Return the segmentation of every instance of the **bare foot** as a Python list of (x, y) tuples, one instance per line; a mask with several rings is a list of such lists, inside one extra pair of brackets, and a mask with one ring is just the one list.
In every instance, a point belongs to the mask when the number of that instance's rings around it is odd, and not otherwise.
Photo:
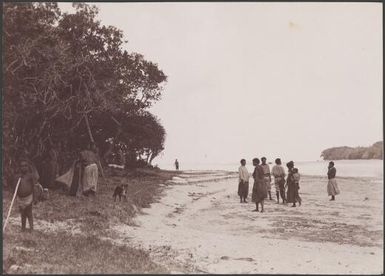
[(257, 209), (255, 209), (251, 211), (255, 212), (259, 212), (259, 210)]

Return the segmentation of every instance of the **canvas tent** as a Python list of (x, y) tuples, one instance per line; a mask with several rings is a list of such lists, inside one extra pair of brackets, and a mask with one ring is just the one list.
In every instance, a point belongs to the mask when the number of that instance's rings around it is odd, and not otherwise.
[(55, 181), (59, 183), (61, 183), (65, 185), (69, 191), (69, 194), (73, 196), (80, 196), (83, 192), (83, 170), (81, 165), (79, 161), (74, 161), (72, 165), (68, 171), (62, 175), (58, 177)]

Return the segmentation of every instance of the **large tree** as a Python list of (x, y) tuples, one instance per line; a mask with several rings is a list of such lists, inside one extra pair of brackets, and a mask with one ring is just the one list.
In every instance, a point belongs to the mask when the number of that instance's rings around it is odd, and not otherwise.
[[(107, 118), (114, 121), (112, 133), (122, 132), (121, 124), (115, 116), (119, 114), (127, 114), (131, 116), (142, 112), (160, 99), (163, 86), (167, 79), (166, 75), (152, 62), (145, 60), (143, 56), (137, 53), (129, 53), (122, 48), (124, 43), (122, 32), (115, 27), (102, 25), (96, 18), (98, 11), (96, 7), (78, 3), (74, 5), (76, 12), (72, 14), (61, 12), (56, 3), (4, 3), (3, 8), (3, 70), (4, 78), (3, 103), (3, 161), (5, 174), (12, 172), (13, 162), (18, 155), (25, 154), (34, 160), (38, 160), (46, 149), (48, 144), (60, 142), (67, 145), (65, 151), (74, 151), (89, 140), (88, 126), (98, 125), (100, 131), (111, 128), (110, 122), (103, 125), (95, 121), (103, 114)], [(92, 129), (100, 145), (105, 142), (96, 131)]]

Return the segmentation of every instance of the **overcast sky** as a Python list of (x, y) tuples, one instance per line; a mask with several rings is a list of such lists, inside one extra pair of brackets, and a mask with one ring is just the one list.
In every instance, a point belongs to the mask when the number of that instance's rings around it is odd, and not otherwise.
[[(159, 117), (167, 132), (164, 154), (153, 162), (159, 164), (171, 164), (177, 157), (181, 163), (198, 163), (237, 162), (241, 159), (265, 156), (270, 160), (279, 157), (297, 161), (318, 160), (322, 149), (335, 146), (368, 146), (382, 138), (382, 7), (380, 3), (161, 3), (96, 3), (100, 10), (99, 15), (102, 24), (115, 26), (122, 30), (128, 43), (125, 48), (129, 51), (142, 53), (147, 59), (158, 64), (168, 77), (162, 99), (150, 110)], [(62, 3), (61, 7), (72, 5)]]

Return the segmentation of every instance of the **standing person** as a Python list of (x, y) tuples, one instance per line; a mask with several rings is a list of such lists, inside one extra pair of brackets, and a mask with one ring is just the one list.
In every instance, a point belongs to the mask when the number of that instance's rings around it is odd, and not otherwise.
[(286, 164), (286, 165), (288, 169), (288, 174), (286, 184), (288, 188), (287, 193), (287, 202), (289, 203), (293, 203), (292, 207), (296, 207), (296, 198), (298, 191), (297, 186), (296, 186), (293, 174), (295, 173), (293, 171), (294, 167), (294, 163), (295, 162), (291, 161)]
[(125, 155), (121, 148), (119, 148), (118, 151), (117, 156), (118, 154), (118, 161), (119, 165), (125, 166), (126, 161), (125, 159)]
[(175, 166), (176, 170), (179, 170), (179, 163), (177, 159), (175, 161)]
[(82, 185), (81, 190), (82, 191), (84, 195), (88, 196), (90, 194), (95, 195), (96, 191), (97, 191), (98, 175), (99, 170), (98, 169), (99, 161), (95, 152), (92, 151), (93, 146), (91, 145), (89, 149), (81, 151), (80, 154), (80, 159), (84, 167), (81, 184)]
[(34, 190), (34, 186), (37, 181), (38, 180), (33, 172), (29, 163), (25, 158), (20, 161), (20, 170), (21, 174), (20, 176), (21, 180), (17, 192), (19, 209), (21, 214), (21, 230), (24, 231), (26, 230), (26, 222), (28, 218), (29, 227), (30, 227), (29, 231), (33, 231), (33, 220), (32, 209), (34, 197), (33, 194)]
[(42, 168), (40, 174), (40, 181), (43, 187), (46, 188), (50, 188), (55, 186), (53, 185), (55, 180), (58, 176), (59, 172), (58, 159), (58, 152), (52, 144), (51, 143), (47, 145), (47, 150), (45, 153), (43, 159), (44, 157)]
[(254, 182), (252, 194), (252, 201), (256, 203), (256, 209), (252, 211), (254, 211), (258, 212), (259, 211), (258, 206), (260, 202), (261, 205), (261, 212), (264, 212), (264, 200), (267, 196), (267, 191), (266, 186), (264, 182), (264, 173), (263, 168), (259, 165), (260, 161), (257, 157), (253, 159), (253, 164), (255, 167), (253, 174)]
[(328, 174), (328, 180), (327, 191), (329, 196), (331, 196), (331, 199), (329, 200), (334, 201), (335, 199), (335, 195), (336, 195), (340, 193), (337, 183), (336, 178), (335, 180), (336, 174), (336, 168), (334, 167), (334, 163), (335, 162), (331, 161), (328, 166), (328, 171), (327, 176)]
[(293, 177), (296, 187), (296, 197), (295, 195), (296, 200), (299, 204), (300, 207), (301, 205), (302, 200), (301, 197), (299, 196), (299, 192), (300, 186), (299, 188), (300, 175), (297, 168), (293, 168)]
[(249, 180), (250, 176), (248, 171), (245, 165), (246, 165), (246, 161), (247, 160), (243, 159), (240, 161), (241, 165), (238, 170), (239, 172), (239, 177), (238, 194), (240, 197), (240, 202), (243, 203), (241, 202), (247, 203), (246, 199), (248, 195), (249, 187)]
[(269, 200), (272, 200), (271, 193), (271, 179), (270, 168), (268, 164), (266, 162), (266, 157), (262, 157), (261, 159), (262, 163), (261, 166), (263, 170), (264, 174), (264, 180), (269, 197)]
[(274, 177), (275, 188), (277, 200), (277, 203), (279, 203), (279, 196), (281, 195), (282, 200), (285, 205), (286, 201), (285, 190), (284, 184), (285, 186), (285, 175), (286, 177), (285, 171), (282, 165), (281, 160), (282, 159), (279, 158), (275, 159), (275, 164), (272, 169), (272, 174)]

